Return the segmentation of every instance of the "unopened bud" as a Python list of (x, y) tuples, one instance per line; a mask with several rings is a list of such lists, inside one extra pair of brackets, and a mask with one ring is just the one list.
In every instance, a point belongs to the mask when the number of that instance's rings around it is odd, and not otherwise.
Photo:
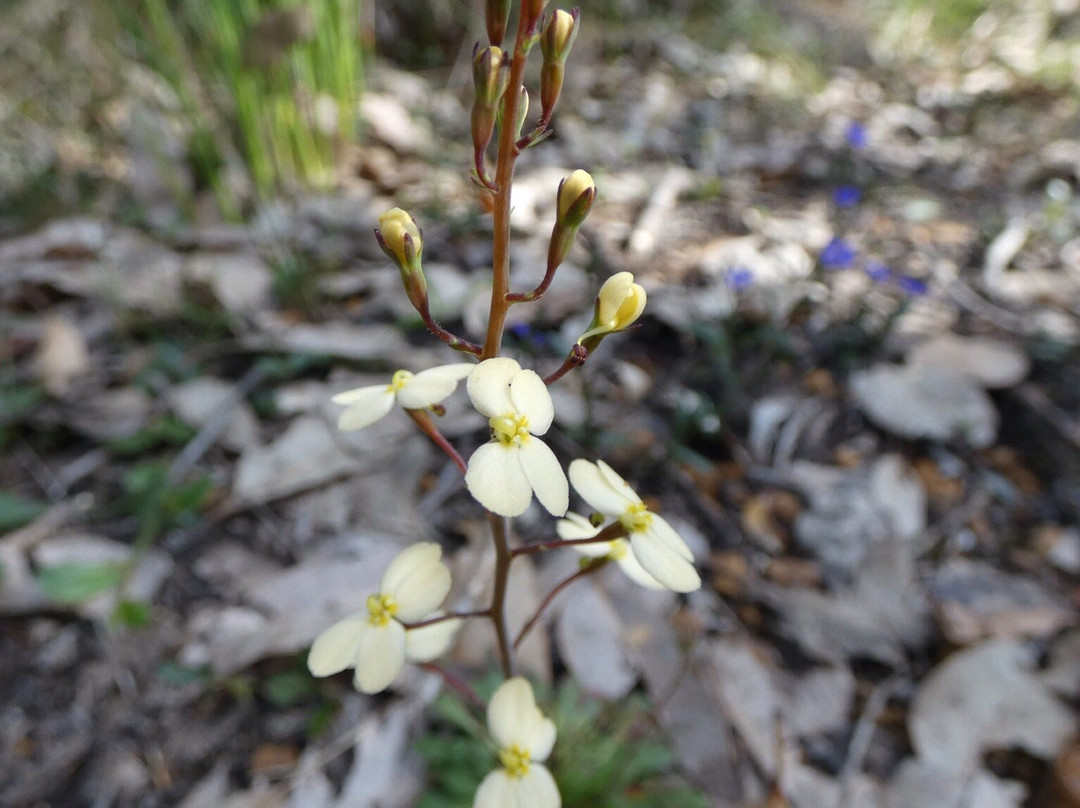
[(588, 330), (579, 337), (578, 343), (592, 342), (592, 348), (605, 335), (626, 329), (638, 319), (645, 308), (647, 296), (644, 288), (635, 282), (631, 272), (620, 272), (610, 277), (602, 286), (596, 299), (593, 320)]
[(475, 90), (475, 99), (474, 104), (493, 109), (498, 103), (508, 83), (509, 77), (509, 62), (501, 48), (493, 45), (475, 52), (473, 66), (473, 71)]
[(557, 225), (566, 228), (578, 228), (590, 211), (596, 196), (596, 186), (589, 172), (579, 169), (574, 171), (560, 183), (557, 195)]
[(486, 0), (485, 7), (485, 16), (488, 38), (491, 45), (500, 46), (505, 37), (510, 7), (510, 0)]
[(572, 13), (561, 10), (556, 10), (549, 19), (543, 31), (540, 41), (541, 48), (545, 62), (550, 61), (565, 61), (569, 53), (578, 32), (577, 22), (578, 14), (576, 8)]
[(426, 281), (422, 269), (422, 233), (409, 213), (399, 208), (393, 208), (379, 217), (379, 227), (375, 232), (378, 243), (385, 253), (398, 266), (406, 293), (411, 303), (419, 310), (427, 306)]
[(543, 31), (540, 40), (543, 57), (540, 80), (541, 86), (541, 107), (543, 121), (550, 121), (562, 91), (566, 60), (578, 32), (577, 21), (578, 17), (576, 8), (572, 13), (560, 10), (554, 12)]

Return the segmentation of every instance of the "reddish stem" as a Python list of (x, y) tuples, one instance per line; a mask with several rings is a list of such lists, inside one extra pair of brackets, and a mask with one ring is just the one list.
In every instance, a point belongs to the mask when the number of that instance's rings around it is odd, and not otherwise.
[(437, 428), (426, 410), (412, 409), (405, 409), (405, 411), (423, 433), (427, 436), (446, 453), (464, 475), (467, 471), (467, 465), (462, 457)]
[(589, 560), (587, 564), (555, 586), (544, 599), (534, 614), (521, 630), (514, 642), (513, 648), (516, 650), (527, 635), (535, 626), (544, 612), (558, 594), (574, 582), (591, 574), (605, 566), (610, 560), (606, 557)]

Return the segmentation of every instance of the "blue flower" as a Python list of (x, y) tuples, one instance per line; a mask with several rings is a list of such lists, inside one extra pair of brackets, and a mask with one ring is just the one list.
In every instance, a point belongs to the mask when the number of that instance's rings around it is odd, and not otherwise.
[(920, 279), (908, 276), (898, 276), (897, 281), (900, 288), (906, 293), (914, 297), (925, 295), (928, 291), (928, 286), (926, 282)]
[(853, 149), (859, 150), (863, 148), (867, 145), (868, 141), (866, 129), (864, 125), (857, 121), (852, 121), (848, 126), (845, 134), (848, 145)]
[(839, 208), (848, 208), (857, 205), (861, 200), (862, 191), (857, 187), (849, 185), (843, 185), (836, 188), (833, 193), (833, 200), (835, 205)]
[(874, 281), (879, 283), (889, 280), (892, 276), (891, 270), (882, 263), (875, 261), (870, 261), (864, 265), (864, 270), (868, 277)]
[(752, 286), (754, 279), (754, 275), (752, 271), (744, 267), (731, 267), (727, 273), (725, 279), (727, 286), (734, 291), (740, 291)]
[(822, 266), (828, 269), (842, 269), (850, 267), (856, 258), (856, 251), (851, 245), (838, 237), (834, 237), (822, 250), (819, 257)]

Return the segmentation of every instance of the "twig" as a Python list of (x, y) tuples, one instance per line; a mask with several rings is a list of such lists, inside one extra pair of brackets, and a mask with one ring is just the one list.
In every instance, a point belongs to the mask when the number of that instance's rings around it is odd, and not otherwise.
[(262, 365), (257, 363), (244, 374), (227, 397), (219, 406), (214, 414), (177, 456), (168, 469), (167, 479), (170, 484), (175, 484), (181, 481), (224, 432), (232, 419), (234, 410), (244, 398), (254, 390), (265, 378), (265, 371)]
[(876, 686), (869, 695), (853, 732), (847, 755), (839, 776), (840, 791), (837, 799), (836, 808), (847, 808), (852, 798), (854, 775), (861, 769), (870, 744), (876, 723), (890, 698), (901, 680), (899, 676), (894, 675)]
[(496, 634), (501, 666), (505, 679), (514, 676), (514, 668), (512, 650), (510, 645), (506, 614), (506, 598), (510, 563), (512, 559), (508, 541), (508, 518), (488, 513), (496, 555), (492, 601), (489, 613)]
[(541, 603), (533, 615), (523, 627), (514, 641), (513, 648), (516, 650), (536, 624), (557, 595), (574, 582), (595, 572), (605, 566), (609, 561), (609, 557), (602, 557), (591, 560), (577, 571), (560, 582), (551, 590)]

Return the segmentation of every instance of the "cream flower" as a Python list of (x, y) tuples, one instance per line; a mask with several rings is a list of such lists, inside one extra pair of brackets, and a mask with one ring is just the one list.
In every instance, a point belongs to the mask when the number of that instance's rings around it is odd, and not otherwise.
[(502, 767), (488, 774), (481, 783), (474, 799), (473, 808), (561, 808), (561, 797), (553, 777), (542, 763), (549, 756), (555, 742), (556, 730), (552, 721), (544, 716), (536, 704), (532, 689), (527, 680), (518, 677), (507, 680), (494, 692), (488, 710), (488, 728), (499, 749), (499, 757)]
[(571, 462), (569, 476), (575, 489), (590, 506), (603, 515), (617, 519), (626, 528), (633, 554), (644, 570), (665, 588), (678, 592), (689, 592), (700, 588), (701, 581), (693, 565), (693, 556), (686, 544), (663, 518), (649, 511), (644, 502), (622, 478), (602, 460), (595, 463), (580, 459)]
[(407, 661), (428, 661), (442, 654), (449, 646), (461, 620), (449, 620), (416, 629), (408, 629), (403, 625), (441, 614), (435, 611), (445, 598), (451, 586), (450, 571), (441, 561), (441, 548), (435, 543), (416, 543), (405, 549), (394, 558), (382, 577), (379, 591), (367, 597), (367, 612), (344, 618), (316, 637), (308, 657), (308, 666), (312, 675), (319, 677), (334, 675), (350, 667), (355, 667), (354, 685), (364, 693), (377, 693), (389, 686)]
[(554, 515), (561, 516), (567, 511), (569, 497), (567, 479), (556, 457), (549, 447), (536, 436), (545, 434), (552, 423), (554, 412), (551, 397), (542, 379), (532, 370), (524, 369), (513, 359), (498, 357), (479, 363), (468, 377), (467, 391), (476, 409), (488, 418), (493, 440), (475, 450), (469, 461), (465, 481), (469, 491), (486, 509), (503, 516), (518, 516), (526, 511), (534, 493), (542, 505)]
[[(641, 566), (633, 552), (629, 540), (619, 538), (611, 541), (588, 544), (574, 545), (572, 549), (589, 558), (600, 558), (607, 557), (616, 562), (620, 568), (633, 582), (650, 589), (660, 590), (666, 588)], [(565, 540), (586, 539), (594, 537), (602, 530), (601, 526), (595, 525), (587, 518), (577, 513), (569, 512), (556, 525), (557, 536)]]
[(601, 336), (626, 329), (638, 319), (645, 308), (647, 297), (644, 288), (635, 282), (633, 274), (629, 272), (620, 272), (611, 276), (600, 288), (595, 305), (594, 317), (587, 331), (578, 340), (579, 344), (590, 337)]
[(396, 403), (406, 409), (425, 409), (439, 403), (453, 393), (459, 381), (465, 378), (477, 365), (470, 363), (459, 363), (432, 368), (415, 374), (407, 370), (399, 370), (394, 373), (389, 384), (358, 388), (335, 395), (330, 401), (346, 407), (339, 417), (337, 427), (344, 431), (358, 430), (371, 424), (388, 414)]

